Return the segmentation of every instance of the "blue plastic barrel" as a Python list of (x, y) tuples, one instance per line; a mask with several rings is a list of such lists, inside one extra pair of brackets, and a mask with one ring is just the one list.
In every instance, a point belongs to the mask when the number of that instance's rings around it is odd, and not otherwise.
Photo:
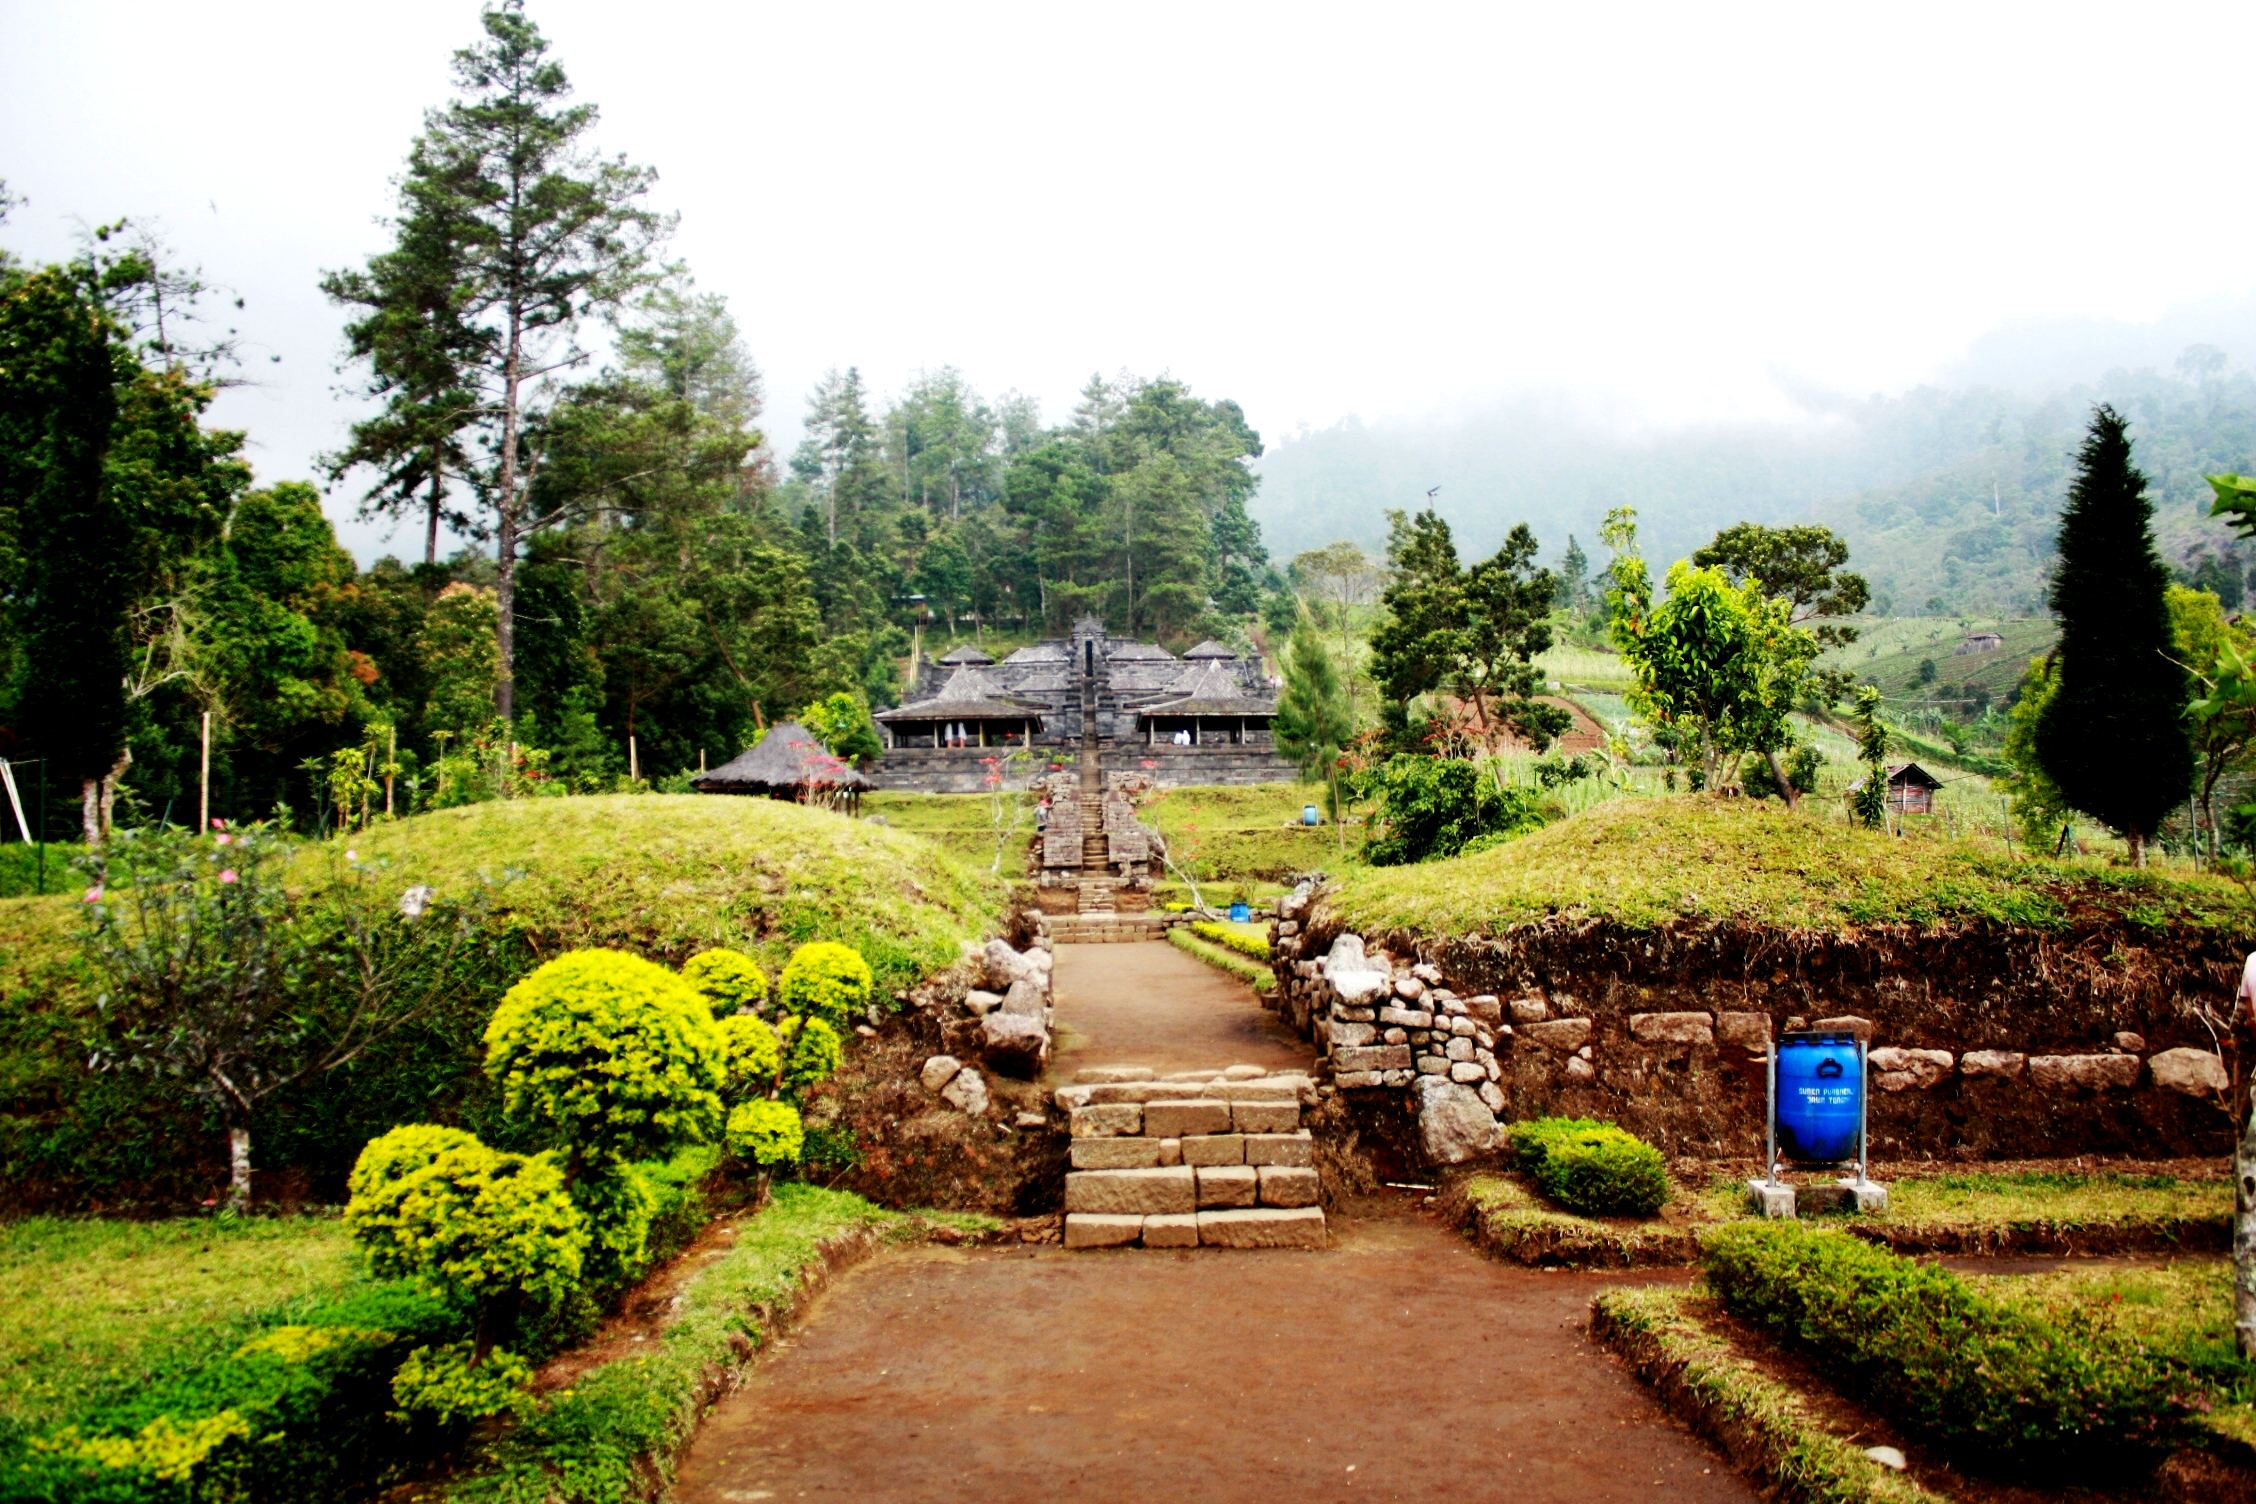
[(1862, 1106), (1863, 1076), (1855, 1035), (1845, 1032), (1784, 1033), (1778, 1043), (1776, 1112), (1779, 1150), (1786, 1159), (1812, 1163), (1838, 1163), (1856, 1158)]
[(1233, 902), (1229, 909), (1229, 917), (1232, 921), (1241, 923), (1250, 921), (1250, 905), (1245, 902)]
[(1320, 812), (1318, 806), (1314, 804), (1305, 804), (1301, 813), (1301, 820), (1303, 825), (1312, 827), (1320, 824)]

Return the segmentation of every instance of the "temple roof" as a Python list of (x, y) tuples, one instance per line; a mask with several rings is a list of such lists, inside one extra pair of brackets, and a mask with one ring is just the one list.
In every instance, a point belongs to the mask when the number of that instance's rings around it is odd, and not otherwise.
[(1066, 644), (1052, 640), (1044, 640), (1020, 648), (1008, 655), (1004, 661), (1005, 665), (1013, 665), (1039, 663), (1063, 663), (1069, 661), (1070, 654)]
[(1205, 660), (1235, 660), (1238, 656), (1236, 651), (1210, 638), (1186, 651), (1182, 656), (1186, 661)]
[(975, 645), (963, 643), (935, 660), (939, 664), (945, 666), (972, 665), (992, 665), (995, 661), (991, 656)]
[(1188, 670), (1170, 689), (1170, 697), (1139, 707), (1139, 715), (1198, 716), (1274, 716), (1275, 701), (1267, 695), (1256, 696), (1248, 692), (1222, 660), (1209, 659)]
[(1174, 656), (1155, 644), (1130, 641), (1113, 641), (1106, 644), (1105, 657), (1111, 660), (1173, 660)]
[(1041, 708), (1007, 699), (1006, 692), (991, 675), (974, 666), (958, 667), (933, 697), (878, 713), (874, 718), (885, 722), (965, 719), (1041, 720)]
[(797, 788), (809, 785), (863, 789), (875, 787), (871, 780), (836, 757), (799, 723), (789, 720), (772, 727), (756, 746), (693, 780), (693, 786), (703, 792), (743, 792)]

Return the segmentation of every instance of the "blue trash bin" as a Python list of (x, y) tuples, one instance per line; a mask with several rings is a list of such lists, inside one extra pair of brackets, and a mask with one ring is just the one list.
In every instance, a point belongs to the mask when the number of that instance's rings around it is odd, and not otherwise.
[(1856, 1037), (1847, 1031), (1782, 1034), (1777, 1045), (1777, 1128), (1780, 1153), (1789, 1160), (1817, 1164), (1839, 1163), (1857, 1158), (1863, 1106), (1864, 1077)]
[(1321, 824), (1321, 817), (1319, 807), (1314, 804), (1305, 804), (1301, 813), (1301, 820), (1303, 825), (1312, 827)]
[(1250, 918), (1250, 905), (1244, 902), (1233, 902), (1229, 909), (1229, 918), (1234, 922), (1248, 922)]

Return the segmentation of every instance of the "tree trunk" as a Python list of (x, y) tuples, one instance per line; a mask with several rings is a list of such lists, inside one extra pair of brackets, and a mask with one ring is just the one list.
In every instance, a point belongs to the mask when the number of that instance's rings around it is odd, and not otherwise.
[(2146, 835), (2137, 829), (2124, 832), (2133, 868), (2143, 869), (2146, 865)]
[(496, 582), (498, 669), (495, 700), (498, 717), (507, 723), (514, 720), (513, 648), (514, 569), (521, 513), (518, 486), (519, 387), (522, 364), (522, 329), (517, 311), (512, 309), (504, 381), (500, 467), (498, 483), (497, 578)]
[(1798, 809), (1799, 799), (1798, 793), (1789, 780), (1776, 750), (1766, 750), (1765, 755), (1770, 771), (1780, 790), (1783, 799), (1789, 810)]
[(2233, 1233), (2235, 1304), (2234, 1326), (2238, 1350), (2243, 1359), (2256, 1359), (2256, 1086), (2250, 1091), (2250, 1112), (2235, 1151), (2235, 1211)]
[(425, 565), (435, 565), (443, 502), (443, 470), (434, 462), (428, 507)]
[(133, 760), (130, 748), (126, 748), (100, 784), (99, 825), (103, 843), (107, 842), (112, 831), (114, 804), (119, 784)]
[(82, 837), (89, 851), (97, 851), (102, 847), (101, 802), (101, 780), (96, 777), (82, 780)]
[(230, 1162), (230, 1183), (226, 1203), (229, 1210), (240, 1213), (248, 1210), (251, 1193), (251, 1145), (250, 1130), (247, 1124), (230, 1124), (228, 1131)]

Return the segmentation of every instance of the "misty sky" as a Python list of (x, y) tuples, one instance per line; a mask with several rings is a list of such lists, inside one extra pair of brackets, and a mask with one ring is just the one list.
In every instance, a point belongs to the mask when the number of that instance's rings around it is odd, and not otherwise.
[[(532, 0), (581, 96), (602, 106), (601, 144), (659, 168), (661, 206), (681, 212), (674, 252), (730, 300), (769, 385), (771, 430), (788, 445), (807, 391), (827, 366), (857, 363), (882, 392), (920, 368), (955, 363), (990, 396), (1016, 386), (1058, 418), (1091, 371), (1175, 372), (1205, 394), (1234, 396), (1272, 442), (1306, 425), (1462, 408), (1505, 389), (1560, 389), (1659, 422), (1785, 414), (1778, 373), (1858, 392), (1897, 389), (1947, 367), (1981, 332), (2010, 319), (2075, 315), (2139, 321), (2193, 299), (2248, 296), (2256, 277), (2256, 196), (2248, 192), (2245, 62), (2256, 39), (2256, 6), (1468, 7), (1273, 5), (671, 5)], [(77, 221), (154, 215), (186, 257), (241, 294), (252, 388), (223, 396), (217, 419), (249, 430), (262, 481), (303, 475), (355, 412), (335, 394), (339, 319), (314, 280), (381, 247), (393, 176), (425, 109), (448, 96), (448, 54), (477, 34), (475, 0), (366, 5), (0, 1), (0, 176), (28, 200), (0, 235), (21, 256), (65, 255)]]

